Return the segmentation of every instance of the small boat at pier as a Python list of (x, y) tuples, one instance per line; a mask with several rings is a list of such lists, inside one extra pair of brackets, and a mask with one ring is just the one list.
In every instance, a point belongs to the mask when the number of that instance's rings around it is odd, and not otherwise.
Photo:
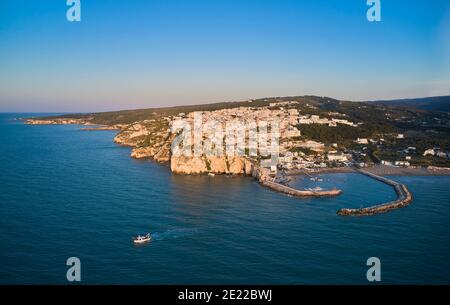
[(134, 245), (135, 244), (142, 244), (150, 242), (152, 238), (151, 237), (150, 233), (147, 234), (143, 236), (139, 235), (138, 236), (133, 238)]

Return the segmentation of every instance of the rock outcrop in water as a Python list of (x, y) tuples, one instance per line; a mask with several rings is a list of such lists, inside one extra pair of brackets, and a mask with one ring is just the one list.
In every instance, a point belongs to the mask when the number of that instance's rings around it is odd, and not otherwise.
[(199, 174), (208, 173), (208, 169), (206, 161), (203, 157), (192, 157), (181, 156), (177, 157), (171, 157), (171, 171), (178, 174)]
[(129, 126), (126, 124), (100, 125), (93, 122), (93, 118), (92, 118), (80, 119), (57, 118), (51, 119), (24, 119), (24, 123), (28, 125), (76, 125), (89, 126), (87, 127), (81, 128), (81, 130), (89, 131), (106, 130), (121, 130)]
[(30, 125), (96, 125), (91, 122), (91, 119), (70, 119), (60, 118), (57, 118), (53, 119), (27, 119), (25, 120), (25, 124)]

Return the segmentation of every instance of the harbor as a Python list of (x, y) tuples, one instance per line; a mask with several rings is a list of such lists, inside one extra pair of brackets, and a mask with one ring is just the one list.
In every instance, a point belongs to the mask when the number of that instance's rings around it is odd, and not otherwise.
[(337, 189), (333, 189), (325, 190), (319, 187), (315, 188), (302, 189), (298, 189), (288, 186), (289, 178), (283, 173), (278, 172), (277, 174), (273, 175), (270, 170), (259, 166), (252, 166), (252, 176), (258, 180), (260, 184), (273, 190), (282, 193), (286, 194), (290, 196), (299, 197), (330, 197), (337, 196), (342, 194), (342, 190)]

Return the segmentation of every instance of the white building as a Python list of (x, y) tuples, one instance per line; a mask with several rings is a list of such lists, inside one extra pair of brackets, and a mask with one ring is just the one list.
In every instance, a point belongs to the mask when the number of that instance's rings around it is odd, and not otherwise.
[(300, 103), (297, 101), (286, 101), (284, 102), (280, 102), (270, 103), (269, 106), (271, 107), (284, 106), (288, 106), (298, 104)]
[(437, 157), (446, 158), (447, 156), (448, 155), (444, 152), (437, 152), (436, 155)]
[(369, 143), (367, 138), (357, 138), (355, 142), (359, 144), (367, 144)]

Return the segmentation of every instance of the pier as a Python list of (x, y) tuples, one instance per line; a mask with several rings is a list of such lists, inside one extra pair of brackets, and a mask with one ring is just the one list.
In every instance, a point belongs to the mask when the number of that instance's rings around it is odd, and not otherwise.
[(260, 181), (261, 184), (273, 190), (293, 196), (298, 197), (326, 197), (337, 196), (342, 194), (342, 190), (335, 189), (329, 190), (298, 190), (276, 182), (270, 181)]
[(282, 193), (292, 196), (297, 197), (326, 197), (337, 196), (342, 194), (342, 190), (335, 189), (329, 190), (301, 190), (295, 189), (284, 184), (277, 182), (277, 177), (273, 175), (271, 171), (265, 168), (255, 165), (252, 166), (251, 174), (254, 178), (258, 180), (260, 184), (273, 190)]
[(405, 207), (409, 205), (413, 200), (413, 196), (405, 185), (394, 181), (371, 173), (360, 169), (356, 170), (362, 174), (384, 183), (393, 187), (397, 194), (397, 200), (390, 202), (385, 203), (364, 208), (354, 209), (346, 208), (340, 209), (337, 213), (338, 215), (347, 216), (366, 216), (383, 213), (389, 212), (391, 210)]

